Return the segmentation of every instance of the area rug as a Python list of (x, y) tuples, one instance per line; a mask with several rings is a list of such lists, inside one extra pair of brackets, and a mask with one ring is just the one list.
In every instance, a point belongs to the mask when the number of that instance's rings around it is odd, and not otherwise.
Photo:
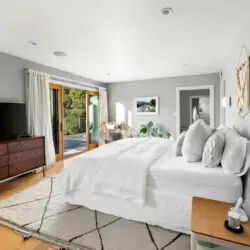
[(84, 207), (69, 204), (65, 202), (66, 195), (61, 192), (56, 178), (48, 178), (40, 183), (14, 195), (6, 199), (0, 200), (0, 224), (7, 226), (21, 233), (27, 237), (34, 237), (59, 246), (60, 248), (79, 250), (175, 250), (186, 250), (190, 249), (190, 239), (187, 235), (142, 223), (128, 220), (90, 210)]

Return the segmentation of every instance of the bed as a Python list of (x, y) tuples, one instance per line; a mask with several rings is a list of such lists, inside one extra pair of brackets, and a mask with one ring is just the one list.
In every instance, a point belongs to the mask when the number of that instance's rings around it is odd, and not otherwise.
[[(180, 232), (186, 233), (190, 233), (191, 207), (192, 197), (196, 196), (218, 200), (232, 202), (236, 202), (238, 198), (242, 196), (243, 187), (241, 178), (234, 175), (225, 174), (221, 168), (205, 168), (201, 162), (193, 163), (185, 163), (182, 157), (177, 157), (173, 156), (173, 141), (164, 139), (160, 139), (167, 141), (163, 143), (166, 147), (156, 158), (154, 154), (154, 161), (149, 164), (146, 168), (145, 199), (145, 203), (139, 203), (126, 199), (118, 198), (112, 195), (104, 195), (97, 192), (93, 192), (93, 181), (97, 172), (96, 164), (103, 162), (105, 155), (110, 154), (106, 157), (113, 157), (111, 152), (117, 148), (123, 141), (119, 141), (109, 144), (78, 157), (66, 164), (65, 169), (59, 177), (63, 188), (68, 192), (67, 201), (72, 204), (81, 205), (94, 210), (113, 215), (158, 226)], [(126, 144), (135, 143), (139, 140), (146, 140), (144, 139), (126, 139)], [(131, 160), (127, 164), (127, 168), (136, 163)], [(82, 180), (86, 175), (90, 177), (83, 182)], [(110, 176), (106, 175), (107, 180)], [(110, 175), (111, 180), (114, 176)], [(148, 140), (146, 144), (150, 144)], [(129, 153), (132, 150), (128, 149)]]

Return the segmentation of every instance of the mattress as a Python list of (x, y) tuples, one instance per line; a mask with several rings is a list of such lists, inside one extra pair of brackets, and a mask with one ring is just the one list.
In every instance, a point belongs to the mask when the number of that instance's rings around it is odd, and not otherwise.
[(187, 163), (184, 161), (182, 157), (175, 157), (172, 150), (167, 152), (150, 167), (149, 170), (147, 182), (147, 186), (157, 190), (167, 191), (173, 193), (181, 193), (186, 195), (195, 196), (230, 202), (235, 202), (238, 198), (242, 196), (242, 190), (243, 190), (241, 177), (224, 173), (222, 167), (210, 168), (205, 167), (201, 162)]

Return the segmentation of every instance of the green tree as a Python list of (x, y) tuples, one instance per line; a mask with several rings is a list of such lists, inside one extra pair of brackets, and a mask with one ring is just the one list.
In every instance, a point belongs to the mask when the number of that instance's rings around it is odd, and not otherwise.
[(66, 134), (72, 135), (74, 134), (81, 133), (86, 131), (86, 95), (85, 91), (79, 90), (78, 89), (64, 88), (64, 116), (66, 123)]

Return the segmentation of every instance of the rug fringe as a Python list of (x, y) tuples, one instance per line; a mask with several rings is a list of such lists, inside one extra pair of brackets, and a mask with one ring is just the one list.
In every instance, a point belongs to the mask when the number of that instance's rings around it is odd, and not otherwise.
[(0, 224), (7, 227), (12, 229), (16, 232), (24, 237), (24, 240), (26, 240), (33, 237), (37, 239), (39, 239), (50, 244), (56, 245), (57, 246), (61, 248), (58, 250), (67, 250), (65, 249), (72, 250), (94, 250), (86, 247), (85, 247), (72, 243), (71, 243), (58, 239), (52, 237), (44, 234), (35, 232), (35, 231), (24, 228), (16, 224), (0, 218)]

